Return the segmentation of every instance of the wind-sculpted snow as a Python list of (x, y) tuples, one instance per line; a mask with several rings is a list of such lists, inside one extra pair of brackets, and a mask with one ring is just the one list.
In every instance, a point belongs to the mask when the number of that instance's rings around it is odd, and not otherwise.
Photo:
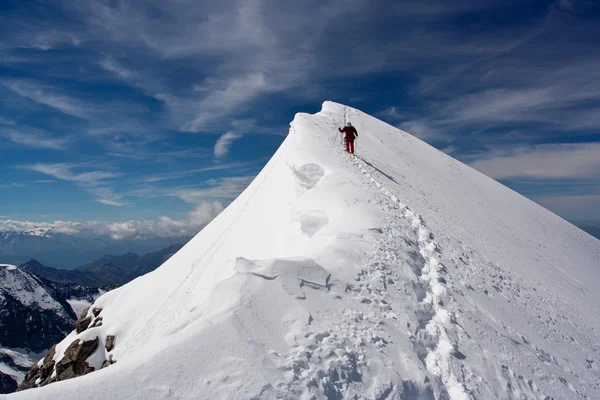
[[(102, 346), (89, 360), (94, 366), (111, 355), (118, 363), (76, 379), (16, 394), (16, 399), (138, 399), (412, 399), (600, 399), (600, 242), (535, 204), (411, 136), (357, 110), (327, 101), (317, 115), (297, 114), (285, 142), (250, 186), (219, 216), (159, 269), (101, 297), (93, 305), (102, 309), (103, 324), (72, 335), (57, 347), (57, 360), (72, 340), (115, 336), (115, 348), (109, 351)], [(359, 132), (356, 158), (342, 152), (336, 128), (350, 120)]]

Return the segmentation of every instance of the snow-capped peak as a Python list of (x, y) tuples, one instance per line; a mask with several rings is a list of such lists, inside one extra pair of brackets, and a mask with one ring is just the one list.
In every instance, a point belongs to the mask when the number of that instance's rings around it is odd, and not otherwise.
[(0, 297), (8, 294), (25, 306), (36, 306), (43, 310), (62, 310), (62, 306), (44, 289), (34, 277), (14, 266), (4, 264), (0, 266)]
[[(16, 394), (14, 399), (192, 398), (196, 399), (303, 398), (527, 399), (542, 398), (600, 398), (600, 242), (534, 203), (410, 135), (357, 110), (327, 101), (319, 114), (296, 114), (287, 139), (251, 185), (219, 216), (157, 270), (99, 298), (86, 316), (93, 325), (58, 344), (52, 360), (59, 363), (74, 340), (89, 342), (98, 338), (100, 346), (86, 361), (96, 370), (109, 359), (117, 360), (106, 371)], [(343, 153), (338, 128), (350, 120), (359, 132), (356, 157)]]
[(13, 271), (17, 269), (17, 267), (13, 265), (5, 264), (0, 264), (0, 268), (4, 268), (8, 271)]

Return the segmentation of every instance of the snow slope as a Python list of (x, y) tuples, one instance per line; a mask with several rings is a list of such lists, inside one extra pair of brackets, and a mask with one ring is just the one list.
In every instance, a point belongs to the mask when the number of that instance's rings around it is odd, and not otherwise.
[[(111, 354), (118, 363), (82, 377), (14, 394), (8, 399), (163, 399), (338, 398), (403, 399), (600, 399), (600, 242), (534, 203), (415, 138), (357, 110), (327, 101), (318, 115), (297, 114), (285, 142), (249, 187), (221, 214), (160, 268), (100, 297), (93, 306), (102, 308), (103, 325), (70, 335), (55, 348), (57, 362), (71, 341), (116, 336), (116, 347), (108, 354), (102, 345), (87, 361), (97, 368)], [(343, 154), (336, 129), (349, 119), (358, 128), (357, 158)]]
[(0, 295), (9, 295), (22, 304), (26, 306), (34, 306), (46, 310), (62, 310), (62, 306), (30, 275), (14, 266), (5, 264), (0, 264)]

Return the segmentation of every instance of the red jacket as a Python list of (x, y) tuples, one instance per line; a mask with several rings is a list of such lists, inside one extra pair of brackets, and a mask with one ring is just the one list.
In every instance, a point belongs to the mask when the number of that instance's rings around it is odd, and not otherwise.
[(354, 140), (358, 135), (357, 130), (352, 126), (347, 126), (343, 128), (339, 128), (339, 131), (345, 133), (345, 139), (350, 141), (354, 141)]

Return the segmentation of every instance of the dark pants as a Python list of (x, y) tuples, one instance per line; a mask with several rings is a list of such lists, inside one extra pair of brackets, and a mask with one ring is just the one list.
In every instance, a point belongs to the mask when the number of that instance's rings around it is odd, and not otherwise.
[(346, 138), (346, 150), (349, 154), (350, 153), (354, 154), (354, 140), (353, 140)]

